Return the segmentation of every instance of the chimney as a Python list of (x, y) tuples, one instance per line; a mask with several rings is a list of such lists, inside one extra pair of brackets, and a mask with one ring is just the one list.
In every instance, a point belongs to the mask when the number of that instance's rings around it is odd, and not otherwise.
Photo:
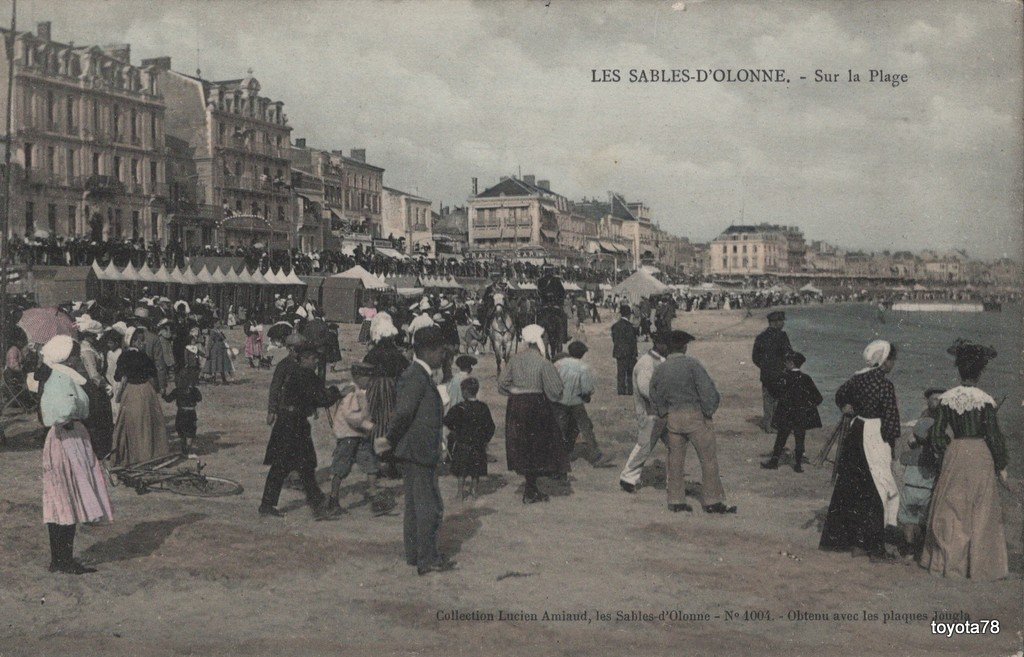
[(306, 138), (296, 138), (294, 141), (294, 147), (299, 148), (306, 148)]
[(365, 163), (366, 161), (366, 149), (350, 149), (350, 159)]
[(551, 191), (550, 186), (550, 181), (548, 180), (540, 180), (538, 181), (537, 182), (537, 186), (545, 190), (550, 191)]
[(51, 41), (51, 22), (46, 21), (44, 22), (39, 22), (37, 25), (37, 35), (40, 40), (48, 42)]
[(523, 181), (529, 185), (536, 186), (536, 179), (534, 175), (530, 174), (530, 175), (523, 175)]
[(476, 177), (471, 178), (472, 184), (472, 194), (474, 197), (478, 195), (478, 178)]
[(126, 64), (130, 64), (130, 44), (114, 44), (101, 47), (103, 52), (112, 58)]
[(143, 59), (141, 63), (141, 67), (151, 67), (156, 69), (159, 71), (169, 71), (171, 68), (171, 57), (167, 56), (154, 58)]

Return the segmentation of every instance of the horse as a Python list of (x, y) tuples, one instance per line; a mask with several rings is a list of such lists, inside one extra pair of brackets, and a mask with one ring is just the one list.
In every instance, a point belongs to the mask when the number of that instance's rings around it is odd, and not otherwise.
[(496, 360), (497, 374), (500, 375), (503, 362), (507, 364), (518, 344), (518, 338), (515, 320), (502, 303), (495, 305), (488, 324), (488, 334)]
[(540, 307), (537, 313), (536, 321), (544, 330), (548, 348), (548, 359), (552, 358), (562, 350), (562, 346), (566, 342), (568, 333), (568, 320), (564, 311), (561, 307), (553, 305), (545, 305)]

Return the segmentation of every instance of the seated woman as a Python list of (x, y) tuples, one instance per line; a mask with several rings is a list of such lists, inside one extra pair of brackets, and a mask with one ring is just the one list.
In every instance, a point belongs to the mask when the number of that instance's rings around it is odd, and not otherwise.
[(928, 435), (929, 444), (934, 454), (941, 459), (941, 469), (933, 493), (924, 549), (920, 564), (936, 575), (979, 579), (998, 579), (1008, 575), (1008, 559), (997, 477), (1006, 481), (1008, 460), (1006, 442), (998, 426), (996, 402), (976, 385), (989, 361), (997, 355), (994, 349), (961, 340), (947, 351), (955, 357), (962, 384), (941, 394), (935, 421)]

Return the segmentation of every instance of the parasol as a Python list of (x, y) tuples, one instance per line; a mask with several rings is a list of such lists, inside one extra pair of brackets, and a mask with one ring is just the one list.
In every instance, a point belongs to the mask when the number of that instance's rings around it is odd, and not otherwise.
[(18, 324), (24, 331), (29, 341), (38, 344), (44, 344), (56, 335), (65, 335), (76, 338), (77, 329), (73, 319), (66, 313), (57, 308), (31, 308), (24, 311)]

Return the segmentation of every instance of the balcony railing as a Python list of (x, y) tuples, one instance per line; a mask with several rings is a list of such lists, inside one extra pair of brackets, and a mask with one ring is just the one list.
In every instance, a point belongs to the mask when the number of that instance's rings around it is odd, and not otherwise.
[(125, 194), (125, 186), (113, 176), (107, 175), (95, 175), (81, 176), (76, 179), (76, 185), (85, 189), (85, 191), (95, 196), (117, 196)]

